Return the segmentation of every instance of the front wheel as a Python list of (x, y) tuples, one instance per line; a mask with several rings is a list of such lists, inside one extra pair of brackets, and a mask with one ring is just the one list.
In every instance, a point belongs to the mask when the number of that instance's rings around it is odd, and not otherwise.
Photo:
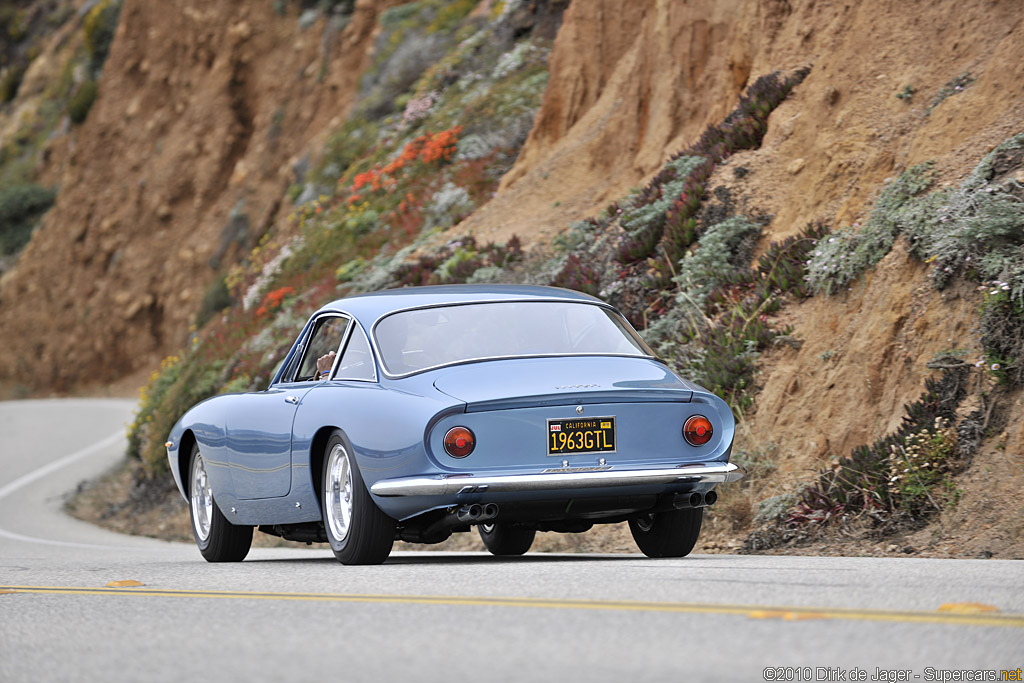
[(481, 524), (477, 528), (485, 546), (490, 553), (497, 556), (508, 556), (521, 555), (527, 552), (535, 539), (536, 531), (532, 529), (519, 528), (506, 524)]
[(210, 562), (241, 562), (250, 550), (253, 533), (253, 526), (234, 525), (227, 519), (216, 505), (206, 472), (205, 463), (198, 445), (194, 443), (190, 458), (190, 475), (189, 484), (191, 525), (195, 541), (203, 557)]
[(324, 524), (328, 541), (337, 559), (345, 565), (366, 565), (383, 563), (390, 554), (393, 544), (396, 526), (395, 521), (378, 508), (369, 494), (356, 464), (340, 434), (333, 434), (326, 447), (325, 462), (321, 479), (321, 501)]
[(703, 507), (651, 513), (629, 521), (629, 526), (634, 540), (641, 551), (648, 557), (657, 558), (686, 556), (692, 551), (700, 532), (702, 521)]

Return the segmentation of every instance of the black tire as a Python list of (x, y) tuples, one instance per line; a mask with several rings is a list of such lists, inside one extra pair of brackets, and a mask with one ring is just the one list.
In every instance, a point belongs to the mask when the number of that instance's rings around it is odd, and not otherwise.
[[(234, 525), (222, 514), (207, 485), (206, 490), (209, 497), (209, 506), (203, 504), (205, 498), (195, 496), (195, 467), (202, 466), (205, 481), (205, 465), (198, 445), (194, 443), (189, 460), (189, 507), (192, 530), (195, 541), (203, 557), (210, 562), (241, 562), (250, 550), (254, 527), (245, 525)], [(196, 518), (198, 514), (209, 515), (209, 531), (205, 538), (200, 531), (201, 521)]]
[[(321, 507), (327, 539), (337, 559), (345, 565), (370, 565), (383, 563), (390, 554), (395, 539), (396, 521), (380, 510), (370, 496), (348, 445), (339, 433), (334, 433), (327, 443), (320, 480), (320, 491)], [(332, 514), (328, 507), (331, 503), (331, 493), (328, 482), (329, 474), (335, 459), (332, 455), (337, 448), (336, 458), (344, 458), (347, 462), (350, 474), (349, 493), (351, 500), (350, 516), (343, 535), (339, 535), (336, 525), (330, 521), (339, 519), (339, 514)], [(344, 498), (339, 498), (339, 506)], [(343, 493), (339, 488), (339, 496)]]
[(520, 528), (505, 524), (480, 524), (478, 528), (479, 534), (485, 546), (490, 553), (496, 556), (513, 556), (525, 554), (530, 548), (535, 538), (536, 533), (535, 529)]
[(634, 540), (639, 548), (646, 556), (654, 558), (683, 557), (691, 552), (697, 541), (702, 523), (703, 507), (652, 513), (629, 521), (629, 526)]

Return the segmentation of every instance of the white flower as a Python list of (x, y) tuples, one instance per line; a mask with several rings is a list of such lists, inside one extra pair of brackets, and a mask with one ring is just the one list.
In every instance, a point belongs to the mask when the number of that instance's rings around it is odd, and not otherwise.
[(991, 366), (991, 370), (996, 371), (998, 371), (1001, 367), (999, 363), (993, 363)]

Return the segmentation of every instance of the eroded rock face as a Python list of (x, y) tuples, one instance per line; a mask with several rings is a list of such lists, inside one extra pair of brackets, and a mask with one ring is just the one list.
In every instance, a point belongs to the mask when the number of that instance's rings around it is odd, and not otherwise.
[(31, 387), (66, 388), (78, 382), (109, 380), (155, 363), (156, 358), (181, 346), (204, 291), (221, 266), (251, 248), (277, 217), (284, 191), (294, 179), (290, 162), (344, 119), (369, 56), (379, 13), (394, 1), (359, 0), (347, 26), (340, 32), (323, 18), (304, 30), (293, 17), (278, 16), (270, 3), (125, 0), (118, 31), (100, 83), (100, 94), (85, 123), (52, 144), (45, 176), (62, 187), (55, 206), (0, 288), (0, 375)]
[[(793, 234), (814, 218), (853, 223), (884, 179), (913, 164), (933, 158), (948, 179), (960, 178), (991, 146), (1024, 127), (1024, 81), (1019, 76), (1024, 50), (1018, 25), (1019, 2), (1003, 0), (977, 10), (951, 1), (831, 6), (805, 0), (574, 1), (566, 12), (551, 55), (549, 86), (528, 141), (496, 197), (457, 228), (486, 240), (504, 241), (516, 233), (528, 245), (545, 243), (572, 222), (594, 213), (654, 173), (668, 158), (729, 112), (747, 81), (774, 69), (813, 68), (799, 88), (771, 117), (762, 149), (737, 155), (732, 162), (750, 171), (742, 191), (759, 210), (775, 216), (767, 231), (773, 239)], [(285, 188), (295, 180), (291, 162), (317, 145), (345, 117), (368, 59), (378, 16), (392, 0), (359, 0), (345, 30), (324, 33), (325, 19), (304, 30), (294, 16), (279, 18), (270, 3), (125, 0), (120, 27), (102, 78), (99, 97), (86, 122), (52, 143), (45, 178), (62, 186), (57, 204), (0, 289), (0, 376), (33, 387), (66, 388), (82, 380), (103, 381), (146, 366), (181, 347), (215, 267), (235, 259), (280, 220)], [(977, 82), (924, 117), (923, 110), (943, 84), (969, 69)], [(919, 94), (909, 103), (894, 96), (909, 84)], [(891, 404), (914, 398), (910, 388), (893, 395)]]

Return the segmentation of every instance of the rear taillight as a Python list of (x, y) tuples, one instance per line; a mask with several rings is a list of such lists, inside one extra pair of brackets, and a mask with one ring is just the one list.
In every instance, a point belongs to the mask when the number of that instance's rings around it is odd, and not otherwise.
[(710, 440), (713, 434), (713, 427), (709, 420), (703, 416), (697, 415), (689, 418), (684, 425), (683, 430), (683, 435), (685, 439), (690, 445), (697, 446), (701, 446), (707, 444)]
[(452, 457), (461, 458), (468, 456), (475, 449), (475, 437), (472, 431), (465, 427), (458, 426), (450, 429), (446, 434), (444, 438), (444, 446), (447, 453)]

